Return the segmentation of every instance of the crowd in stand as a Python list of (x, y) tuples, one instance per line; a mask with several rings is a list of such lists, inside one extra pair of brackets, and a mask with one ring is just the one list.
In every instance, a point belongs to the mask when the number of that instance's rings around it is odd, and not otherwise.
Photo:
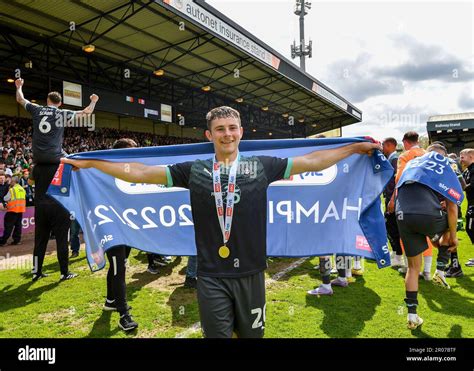
[[(0, 199), (3, 199), (2, 189), (5, 188), (8, 192), (8, 185), (13, 176), (18, 176), (21, 184), (27, 192), (27, 206), (33, 206), (34, 186), (29, 186), (27, 180), (33, 163), (32, 154), (32, 119), (6, 116), (0, 116), (0, 148), (2, 155), (0, 162)], [(150, 133), (137, 132), (112, 128), (101, 128), (91, 131), (86, 128), (65, 128), (63, 149), (68, 154), (98, 150), (110, 149), (113, 143), (118, 139), (125, 137), (132, 139), (141, 147), (170, 145), (196, 143), (201, 141), (196, 139), (157, 135)]]

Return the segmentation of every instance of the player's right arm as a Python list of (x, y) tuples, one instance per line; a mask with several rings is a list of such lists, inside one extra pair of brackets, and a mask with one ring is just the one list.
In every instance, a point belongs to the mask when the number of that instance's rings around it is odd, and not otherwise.
[(25, 99), (22, 91), (22, 87), (24, 83), (24, 80), (20, 78), (15, 81), (16, 89), (16, 98), (17, 102), (25, 108), (26, 108), (26, 103), (29, 103), (29, 101)]
[(151, 166), (138, 163), (132, 163), (114, 162), (98, 160), (76, 160), (68, 158), (62, 158), (60, 162), (72, 165), (74, 170), (78, 170), (84, 168), (94, 168), (99, 170), (104, 173), (125, 181), (132, 183), (142, 183), (167, 185), (167, 168), (162, 166)]

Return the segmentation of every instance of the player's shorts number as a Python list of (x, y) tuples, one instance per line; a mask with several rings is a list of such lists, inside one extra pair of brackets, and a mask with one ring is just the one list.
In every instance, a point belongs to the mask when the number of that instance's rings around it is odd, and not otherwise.
[(264, 324), (266, 320), (266, 304), (265, 304), (262, 311), (262, 308), (256, 308), (251, 310), (251, 313), (257, 315), (252, 325), (252, 329), (261, 328)]

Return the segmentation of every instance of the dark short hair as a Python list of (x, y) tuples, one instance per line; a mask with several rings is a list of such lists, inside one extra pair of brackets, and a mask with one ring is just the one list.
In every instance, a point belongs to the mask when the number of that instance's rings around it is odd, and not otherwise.
[(444, 147), (446, 147), (445, 143), (441, 141), (435, 141), (430, 144), (435, 144), (440, 145)]
[(129, 138), (122, 138), (117, 140), (113, 143), (112, 149), (130, 148), (133, 148), (138, 147), (137, 143), (133, 140)]
[(207, 113), (206, 118), (207, 123), (207, 127), (210, 131), (211, 127), (211, 124), (213, 120), (221, 118), (228, 118), (232, 117), (237, 119), (238, 120), (240, 125), (241, 125), (240, 115), (238, 111), (230, 107), (226, 106), (221, 106), (213, 109)]
[(392, 137), (387, 137), (389, 138), (385, 138), (383, 142), (384, 143), (389, 143), (395, 145), (393, 146), (397, 146), (398, 143), (397, 143), (396, 139)]
[(57, 104), (61, 103), (62, 101), (62, 97), (60, 93), (56, 91), (53, 91), (49, 93), (47, 97), (52, 103)]
[(405, 133), (402, 140), (405, 141), (405, 140), (409, 142), (414, 143), (418, 142), (419, 136), (419, 135), (417, 132), (413, 131), (409, 131)]
[(442, 145), (438, 143), (433, 143), (427, 148), (428, 152), (439, 150), (443, 151), (445, 153), (445, 157), (447, 153), (447, 149)]

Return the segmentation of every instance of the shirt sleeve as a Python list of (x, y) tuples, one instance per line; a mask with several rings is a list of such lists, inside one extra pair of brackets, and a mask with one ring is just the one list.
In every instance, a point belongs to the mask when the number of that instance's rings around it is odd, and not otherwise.
[(189, 189), (189, 183), (191, 168), (194, 162), (190, 160), (190, 162), (179, 163), (167, 167), (166, 171), (167, 177), (167, 187), (178, 187), (185, 188)]
[(26, 100), (25, 105), (24, 107), (26, 111), (30, 113), (31, 115), (35, 115), (38, 110), (39, 106), (30, 102), (31, 101)]
[(293, 163), (293, 158), (282, 158), (266, 156), (258, 156), (259, 159), (263, 165), (265, 173), (267, 177), (269, 184), (275, 181), (283, 179), (289, 179)]

